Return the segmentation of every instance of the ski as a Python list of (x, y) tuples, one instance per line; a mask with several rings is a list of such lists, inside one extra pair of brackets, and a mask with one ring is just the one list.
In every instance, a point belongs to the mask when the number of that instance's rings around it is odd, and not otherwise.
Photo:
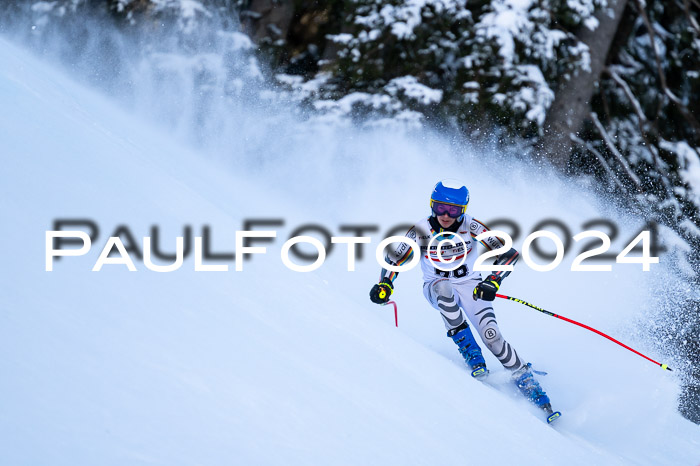
[(542, 408), (545, 412), (547, 414), (547, 418), (546, 419), (548, 424), (550, 424), (556, 420), (560, 417), (561, 417), (561, 412), (559, 411), (554, 411), (549, 403), (545, 405)]
[[(499, 390), (499, 387), (489, 382), (487, 379), (489, 372), (485, 365), (478, 364), (471, 371), (471, 375), (482, 382), (494, 389)], [(551, 424), (562, 416), (561, 411), (554, 411), (549, 402), (539, 407), (544, 411), (546, 415), (546, 420), (547, 424)], [(538, 372), (541, 374), (546, 374), (546, 372)]]

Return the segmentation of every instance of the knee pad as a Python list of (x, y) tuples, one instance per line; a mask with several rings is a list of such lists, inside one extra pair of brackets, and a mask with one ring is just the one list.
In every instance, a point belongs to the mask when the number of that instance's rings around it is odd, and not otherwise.
[(439, 296), (446, 297), (453, 297), (454, 295), (452, 287), (448, 279), (439, 280), (432, 284), (432, 289), (433, 293), (436, 298)]

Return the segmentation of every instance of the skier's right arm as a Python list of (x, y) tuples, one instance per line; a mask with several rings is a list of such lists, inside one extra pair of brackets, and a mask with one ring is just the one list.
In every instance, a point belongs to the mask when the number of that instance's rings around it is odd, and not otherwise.
[[(386, 303), (389, 299), (394, 289), (394, 281), (398, 275), (398, 272), (392, 272), (382, 267), (381, 271), (379, 283), (375, 284), (370, 291), (370, 300), (375, 303), (380, 304)], [(400, 266), (410, 261), (413, 257), (413, 249), (406, 243), (401, 242), (397, 247), (390, 250), (385, 257), (386, 262), (394, 266)], [(404, 235), (416, 241), (416, 231), (414, 226)]]

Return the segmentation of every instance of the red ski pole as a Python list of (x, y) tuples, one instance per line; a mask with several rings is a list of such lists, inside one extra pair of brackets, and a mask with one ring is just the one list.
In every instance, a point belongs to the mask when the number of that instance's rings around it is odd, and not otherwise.
[(673, 371), (665, 364), (660, 363), (654, 360), (626, 345), (604, 333), (584, 324), (578, 322), (568, 318), (545, 310), (520, 299), (500, 294), (496, 294), (497, 297), (514, 301), (527, 306), (545, 314), (554, 317), (576, 325), (598, 334), (644, 358), (666, 370)]
[(395, 324), (397, 328), (398, 326), (398, 321), (397, 306), (396, 302), (392, 301), (388, 301), (382, 305), (387, 305), (392, 304), (394, 308), (395, 318)]

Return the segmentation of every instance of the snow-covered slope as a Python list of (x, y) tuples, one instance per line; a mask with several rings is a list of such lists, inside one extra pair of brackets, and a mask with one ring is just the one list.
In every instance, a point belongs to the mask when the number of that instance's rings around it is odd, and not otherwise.
[[(522, 355), (550, 374), (541, 381), (564, 416), (552, 427), (510, 390), (506, 374), (488, 354), (492, 375), (487, 385), (470, 378), (438, 316), (423, 299), (417, 269), (398, 278), (399, 328), (395, 328), (390, 310), (370, 304), (366, 295), (379, 271), (372, 259), (359, 262), (357, 272), (345, 272), (345, 254), (338, 248), (320, 270), (310, 273), (291, 273), (278, 258), (282, 242), (300, 223), (323, 223), (339, 235), (338, 224), (378, 222), (382, 229), (426, 215), (427, 195), (438, 177), (435, 162), (447, 162), (472, 190), (471, 212), (478, 217), (510, 216), (527, 228), (544, 217), (557, 217), (576, 227), (590, 218), (613, 215), (553, 177), (518, 166), (482, 168), (468, 153), (459, 160), (443, 154), (449, 146), (438, 138), (303, 126), (280, 137), (269, 133), (268, 153), (241, 153), (241, 158), (275, 160), (261, 169), (235, 169), (184, 148), (172, 137), (39, 62), (14, 45), (0, 39), (0, 205), (3, 230), (0, 243), (0, 464), (430, 464), (502, 463), (507, 464), (696, 464), (700, 459), (700, 429), (674, 411), (678, 387), (673, 375), (590, 333), (512, 303), (496, 302), (500, 328)], [(638, 266), (618, 266), (609, 274), (565, 272), (573, 256), (554, 272), (539, 273), (520, 265), (501, 290), (609, 332), (645, 352), (651, 347), (635, 334), (634, 320), (644, 317), (660, 273), (643, 274)], [(243, 218), (285, 218), (276, 241), (237, 272), (229, 261), (229, 272), (195, 272), (191, 255), (178, 272), (157, 274), (136, 260), (137, 273), (115, 264), (90, 272), (109, 233), (126, 224), (139, 240), (154, 225), (160, 226), (162, 250), (171, 251), (184, 225), (212, 227), (214, 251), (233, 251), (235, 230), (243, 230)], [(44, 272), (44, 236), (56, 218), (90, 218), (102, 228), (89, 256), (57, 260), (53, 272)], [(616, 218), (625, 228), (624, 241), (641, 225)], [(364, 255), (372, 258), (379, 234)]]

